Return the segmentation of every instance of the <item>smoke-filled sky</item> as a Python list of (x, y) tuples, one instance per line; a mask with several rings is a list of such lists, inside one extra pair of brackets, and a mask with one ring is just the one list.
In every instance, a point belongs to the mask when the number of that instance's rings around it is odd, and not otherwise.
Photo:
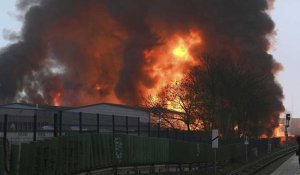
[[(293, 112), (296, 116), (300, 116), (300, 103), (296, 101), (300, 98), (300, 94), (298, 91), (300, 88), (300, 80), (296, 78), (299, 73), (298, 65), (300, 65), (297, 57), (299, 49), (297, 43), (299, 36), (297, 29), (300, 24), (299, 18), (300, 14), (300, 2), (297, 0), (275, 0), (275, 7), (272, 13), (273, 20), (276, 24), (277, 34), (275, 45), (275, 49), (272, 52), (276, 60), (284, 65), (284, 70), (278, 74), (278, 80), (283, 87), (285, 98), (285, 105), (287, 109)], [(10, 43), (7, 39), (13, 40), (18, 34), (22, 25), (21, 19), (17, 19), (21, 12), (17, 11), (15, 7), (15, 1), (11, 0), (0, 0), (0, 31), (3, 31), (3, 35), (0, 38), (0, 48), (5, 46)], [(143, 29), (143, 23), (137, 24), (139, 28), (133, 26), (137, 23), (133, 23), (126, 28), (134, 33), (135, 32), (145, 31), (143, 37), (153, 39), (153, 42), (145, 43), (140, 47), (150, 48), (155, 45), (155, 38), (151, 38), (149, 31)], [(122, 15), (121, 13), (113, 12), (115, 18), (119, 20), (120, 23), (128, 22)], [(139, 38), (131, 38), (136, 42), (127, 41), (126, 47), (130, 48), (134, 48)], [(124, 69), (124, 75), (122, 82), (127, 82), (131, 79), (126, 79), (126, 72), (131, 69), (135, 65), (131, 65)], [(54, 69), (45, 70), (43, 74), (47, 74), (47, 72), (54, 72), (58, 74), (65, 68)], [(57, 67), (58, 62), (50, 61), (43, 63)], [(149, 80), (142, 80), (144, 85), (154, 83)], [(117, 92), (122, 90), (123, 86), (121, 85), (117, 85)], [(129, 48), (128, 53), (135, 54), (139, 54), (134, 50), (130, 50)], [(122, 33), (115, 33), (116, 37), (122, 37)], [(102, 46), (105, 47), (114, 47), (114, 43), (112, 41), (111, 46)], [(35, 75), (34, 79), (38, 79), (40, 75)], [(53, 81), (57, 81), (56, 77), (51, 77)], [(129, 59), (131, 58), (126, 58), (126, 52), (123, 60)], [(108, 26), (105, 30), (109, 31), (111, 30)], [(142, 72), (132, 72), (135, 74), (139, 74)], [(15, 30), (16, 35), (10, 32)], [(109, 26), (113, 26), (116, 24), (109, 24)], [(53, 46), (56, 50), (60, 48)], [(137, 16), (130, 16), (134, 19)], [(70, 46), (70, 49), (77, 49)], [(33, 84), (30, 84), (30, 86), (37, 86)], [(72, 23), (70, 24), (75, 26), (77, 25)], [(138, 62), (135, 64), (144, 64)], [(101, 82), (105, 84), (110, 82)], [(157, 9), (158, 13), (161, 9)], [(131, 30), (131, 26), (135, 31)], [(73, 33), (75, 35), (81, 33)], [(117, 55), (110, 55), (113, 57)], [(64, 38), (67, 40), (70, 38)], [(83, 42), (78, 44), (84, 44)], [(87, 64), (93, 64), (92, 62)], [(104, 90), (103, 93), (107, 93)], [(132, 94), (128, 94), (129, 97)]]
[(283, 71), (279, 73), (277, 78), (280, 83), (283, 87), (285, 98), (284, 102), (286, 109), (294, 114), (294, 117), (300, 117), (300, 82), (299, 75), (300, 71), (299, 67), (300, 63), (299, 54), (300, 47), (299, 43), (300, 39), (299, 31), (300, 23), (300, 0), (275, 0), (275, 8), (272, 13), (273, 20), (275, 21), (277, 30), (277, 34), (275, 46), (275, 50), (271, 52), (273, 52), (274, 56), (278, 61), (282, 63), (284, 67)]

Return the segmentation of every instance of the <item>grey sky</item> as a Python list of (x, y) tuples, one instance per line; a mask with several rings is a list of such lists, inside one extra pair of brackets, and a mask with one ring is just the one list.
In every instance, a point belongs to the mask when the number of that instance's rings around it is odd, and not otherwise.
[(16, 14), (18, 14), (15, 7), (16, 0), (0, 0), (0, 47), (2, 47), (8, 44), (8, 41), (4, 40), (3, 36), (2, 34), (4, 30), (9, 30), (17, 32), (20, 31), (20, 30), (22, 23), (16, 19)]
[(300, 117), (300, 101), (297, 99), (300, 99), (300, 78), (298, 77), (300, 72), (300, 61), (299, 56), (300, 46), (298, 42), (300, 41), (300, 35), (299, 31), (300, 23), (300, 0), (276, 0), (275, 7), (272, 13), (272, 17), (276, 24), (277, 36), (276, 38), (275, 49), (273, 52), (274, 58), (284, 66), (284, 71), (280, 72), (277, 78), (279, 82), (283, 87), (285, 98), (284, 102), (286, 109), (293, 113), (294, 117)]
[[(285, 100), (284, 102), (286, 109), (293, 113), (294, 117), (300, 117), (300, 102), (297, 100), (300, 99), (300, 78), (298, 77), (300, 72), (300, 59), (298, 59), (298, 54), (300, 51), (300, 46), (298, 43), (300, 40), (300, 35), (299, 31), (300, 23), (300, 0), (276, 0), (275, 7), (272, 13), (272, 17), (276, 24), (277, 35), (276, 40), (274, 47), (275, 49), (271, 51), (278, 62), (282, 63), (284, 70), (277, 75), (278, 82), (282, 85), (284, 92), (285, 96)], [(14, 31), (19, 32), (22, 24), (15, 17), (18, 12), (16, 11), (15, 4), (16, 0), (0, 0), (0, 48), (5, 46), (10, 43), (4, 39), (2, 34), (5, 29)]]

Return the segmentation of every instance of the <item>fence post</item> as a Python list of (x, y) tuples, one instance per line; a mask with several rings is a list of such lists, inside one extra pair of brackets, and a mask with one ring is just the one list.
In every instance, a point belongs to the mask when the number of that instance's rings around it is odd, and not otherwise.
[(128, 116), (126, 116), (126, 133), (128, 136), (129, 132), (129, 127), (128, 124), (129, 126), (128, 121)]
[(116, 116), (112, 115), (112, 131), (114, 137), (115, 131), (115, 117)]
[(101, 132), (100, 131), (100, 114), (97, 114), (97, 133)]
[(3, 131), (3, 140), (4, 138), (3, 142), (6, 147), (7, 134), (7, 130), (8, 120), (8, 116), (6, 113), (4, 116)]
[(33, 123), (33, 141), (36, 141), (37, 125), (37, 112), (38, 111), (34, 110)]
[(59, 111), (59, 136), (62, 136), (62, 111)]
[(58, 121), (57, 116), (58, 118), (57, 113), (54, 113), (54, 127), (53, 130), (54, 128), (53, 132), (54, 130), (53, 135), (55, 137), (59, 136), (58, 135), (58, 123), (57, 119)]
[(140, 135), (140, 118), (138, 118), (138, 135)]
[(82, 133), (82, 112), (79, 112), (79, 133)]

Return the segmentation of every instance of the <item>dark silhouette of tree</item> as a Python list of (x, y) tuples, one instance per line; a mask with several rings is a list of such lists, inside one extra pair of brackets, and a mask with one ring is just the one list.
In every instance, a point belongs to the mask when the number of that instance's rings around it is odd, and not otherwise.
[(191, 90), (193, 90), (192, 94), (197, 94), (198, 101), (201, 101), (199, 108), (202, 108), (202, 115), (205, 130), (210, 130), (214, 128), (218, 128), (223, 136), (225, 138), (240, 137), (246, 135), (246, 134), (256, 136), (263, 134), (271, 135), (274, 128), (278, 126), (278, 121), (279, 115), (284, 109), (281, 100), (283, 98), (282, 91), (278, 84), (274, 80), (274, 76), (272, 73), (266, 74), (265, 72), (254, 69), (232, 59), (227, 57), (211, 57), (207, 56), (201, 58), (201, 65), (195, 68), (189, 76), (194, 79)]
[(200, 117), (198, 109), (199, 109), (199, 102), (197, 98), (193, 92), (190, 88), (191, 83), (190, 83), (188, 78), (187, 78), (180, 82), (176, 82), (163, 88), (163, 90), (158, 94), (157, 99), (153, 100), (153, 97), (148, 100), (148, 105), (153, 113), (157, 116), (164, 122), (173, 128), (180, 128), (180, 123), (183, 123), (188, 131), (202, 129), (198, 122), (203, 121), (197, 117)]
[[(263, 133), (267, 136), (271, 136), (274, 128), (278, 126), (278, 121), (280, 113), (285, 110), (282, 104), (283, 95), (281, 88), (276, 82), (272, 72), (267, 73), (259, 69), (253, 68), (244, 62), (238, 61), (230, 57), (219, 57), (204, 56), (200, 58), (201, 64), (189, 72), (181, 82), (177, 82), (171, 85), (166, 86), (157, 97), (156, 102), (151, 105), (152, 109), (158, 110), (161, 117), (170, 127), (175, 127), (174, 121), (179, 121), (184, 123), (187, 130), (196, 129), (200, 129), (205, 131), (209, 131), (215, 128), (219, 129), (223, 138), (239, 138), (246, 135), (256, 137), (260, 137)], [(176, 117), (164, 109), (171, 109), (179, 111)]]

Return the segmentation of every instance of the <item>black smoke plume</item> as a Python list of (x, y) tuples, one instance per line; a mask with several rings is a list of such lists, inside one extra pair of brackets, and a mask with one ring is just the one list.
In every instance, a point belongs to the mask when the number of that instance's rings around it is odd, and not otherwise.
[[(274, 24), (267, 12), (272, 1), (261, 0), (142, 0), (20, 0), (17, 6), (24, 14), (24, 23), (20, 39), (11, 45), (1, 49), (0, 56), (0, 99), (1, 103), (16, 101), (51, 104), (57, 92), (62, 92), (62, 105), (76, 105), (92, 103), (103, 101), (124, 103), (138, 105), (145, 89), (154, 87), (158, 80), (149, 75), (149, 68), (156, 63), (147, 61), (144, 57), (144, 51), (162, 45), (171, 36), (175, 34), (188, 34), (191, 30), (200, 32), (203, 42), (200, 53), (196, 48), (194, 55), (203, 53), (214, 55), (228, 55), (235, 60), (244, 62), (247, 67), (251, 67), (255, 71), (270, 75), (273, 79), (274, 68), (279, 67), (271, 55), (267, 53), (270, 46), (269, 37), (273, 35)], [(278, 90), (278, 97), (282, 97), (282, 92)]]

